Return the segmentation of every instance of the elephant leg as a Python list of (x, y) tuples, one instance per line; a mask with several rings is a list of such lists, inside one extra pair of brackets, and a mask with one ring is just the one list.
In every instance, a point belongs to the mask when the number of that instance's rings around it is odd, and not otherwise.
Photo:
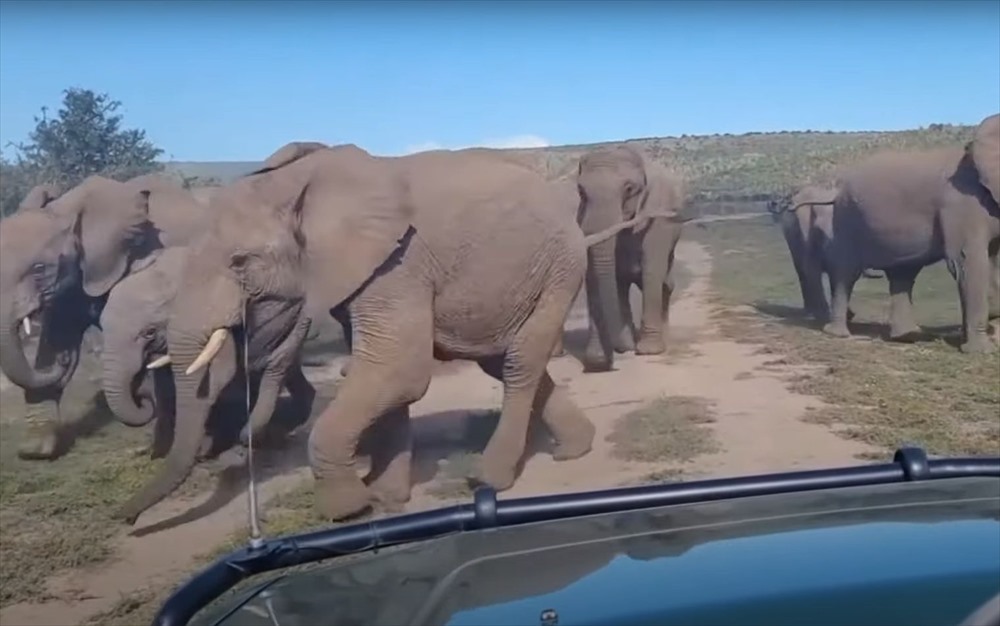
[(17, 451), (19, 458), (26, 460), (50, 460), (58, 456), (60, 445), (60, 406), (63, 390), (47, 388), (39, 390), (25, 389), (23, 393), (26, 407), (25, 419), (27, 427)]
[(897, 341), (912, 341), (921, 333), (921, 329), (915, 320), (912, 302), (912, 292), (915, 280), (921, 269), (920, 267), (903, 267), (884, 270), (889, 281), (890, 299), (890, 340)]
[(292, 414), (289, 421), (294, 424), (293, 429), (307, 422), (311, 415), (316, 395), (315, 388), (306, 377), (302, 369), (300, 362), (296, 362), (289, 370), (285, 377), (284, 384), (292, 399)]
[(960, 348), (964, 353), (982, 353), (992, 351), (995, 347), (989, 338), (988, 323), (988, 293), (991, 276), (990, 260), (987, 245), (978, 245), (968, 241), (960, 253), (947, 259), (948, 269), (957, 280), (962, 311), (964, 336), (964, 341)]
[(565, 348), (563, 342), (563, 331), (564, 330), (560, 329), (560, 333), (557, 337), (556, 343), (553, 349), (551, 356), (552, 358), (556, 358), (561, 357), (565, 355)]
[(620, 278), (618, 279), (618, 292), (619, 306), (622, 313), (622, 325), (619, 342), (615, 349), (617, 353), (633, 352), (636, 348), (636, 340), (637, 334), (635, 326), (633, 313), (630, 300), (630, 293), (633, 282)]
[(399, 511), (410, 500), (411, 490), (412, 436), (409, 407), (405, 406), (388, 411), (377, 419), (366, 434), (372, 440), (371, 469), (363, 481), (371, 490), (376, 499), (392, 511)]
[[(327, 519), (342, 519), (364, 511), (371, 505), (371, 492), (356, 473), (356, 452), (360, 436), (380, 417), (418, 400), (426, 393), (433, 369), (433, 316), (430, 296), (399, 301), (398, 294), (405, 291), (397, 286), (394, 293), (364, 294), (354, 304), (363, 323), (355, 323), (350, 371), (339, 387), (336, 396), (314, 423), (308, 439), (308, 454), (316, 485), (317, 508)], [(404, 471), (401, 465), (385, 479), (391, 483), (402, 482), (397, 473)], [(385, 307), (386, 299), (396, 295), (395, 307)], [(552, 345), (545, 345), (546, 357)]]
[(669, 295), (666, 294), (669, 275), (669, 259), (665, 258), (662, 263), (653, 263), (656, 257), (645, 257), (642, 272), (643, 309), (638, 343), (636, 349), (636, 353), (642, 355), (661, 354), (666, 350), (663, 338), (663, 331), (665, 323), (665, 312), (669, 304)]
[(861, 267), (839, 269), (831, 274), (832, 292), (832, 300), (831, 319), (823, 328), (824, 332), (833, 336), (845, 338), (851, 336), (847, 324), (847, 313), (851, 296), (855, 285), (861, 274)]
[(157, 459), (166, 457), (172, 444), (173, 440), (175, 420), (175, 416), (164, 412), (158, 412), (154, 419), (152, 439), (152, 444), (150, 450), (150, 459)]
[(1000, 318), (1000, 239), (996, 239), (990, 246), (990, 260), (991, 274), (989, 296), (989, 308), (988, 317), (990, 320)]
[[(554, 440), (553, 459), (557, 461), (571, 460), (584, 456), (591, 450), (596, 429), (580, 408), (572, 401), (565, 386), (555, 384), (546, 370), (542, 376), (533, 405), (530, 419), (540, 419), (548, 428)], [(479, 365), (487, 374), (503, 383), (503, 360), (498, 358), (480, 361)]]
[(814, 319), (822, 323), (830, 321), (831, 315), (830, 306), (827, 300), (823, 280), (822, 263), (811, 255), (819, 254), (812, 251), (807, 251), (802, 263), (802, 272), (803, 288), (805, 292), (806, 310)]
[[(517, 331), (503, 357), (502, 374), (504, 393), (499, 422), (483, 452), (479, 469), (470, 482), (488, 484), (499, 492), (512, 486), (525, 451), (529, 420), (543, 379), (554, 340), (555, 330), (568, 313), (574, 295), (570, 292), (551, 291), (542, 295), (534, 310)], [(548, 403), (552, 396), (550, 391), (543, 402)], [(560, 435), (565, 435), (560, 427)]]
[(299, 351), (311, 324), (309, 318), (301, 318), (290, 334), (276, 349), (271, 361), (261, 376), (256, 398), (248, 422), (240, 432), (240, 441), (244, 446), (248, 445), (250, 431), (256, 437), (261, 436), (273, 417), (281, 387), (291, 367), (298, 367)]

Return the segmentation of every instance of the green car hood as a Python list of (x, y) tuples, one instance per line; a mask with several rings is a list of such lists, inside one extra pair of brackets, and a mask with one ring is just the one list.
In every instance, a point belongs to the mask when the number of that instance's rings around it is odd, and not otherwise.
[(250, 591), (226, 595), (196, 618), (195, 623), (229, 626), (404, 625), (665, 625), (704, 626), (777, 625), (883, 626), (955, 625), (1000, 588), (1000, 482), (996, 478), (960, 478), (845, 488), (680, 505), (465, 533), (328, 561), (287, 572)]

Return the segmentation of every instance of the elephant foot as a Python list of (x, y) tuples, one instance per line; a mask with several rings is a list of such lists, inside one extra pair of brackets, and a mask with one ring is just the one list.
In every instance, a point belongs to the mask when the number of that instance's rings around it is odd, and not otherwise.
[(592, 449), (593, 440), (596, 430), (593, 424), (588, 420), (584, 418), (581, 421), (580, 426), (576, 428), (572, 436), (568, 437), (564, 437), (556, 442), (552, 452), (552, 458), (556, 461), (566, 461), (580, 458), (588, 454)]
[(993, 352), (997, 350), (997, 345), (992, 342), (987, 334), (983, 333), (978, 333), (971, 337), (959, 347), (963, 353), (970, 354), (981, 354)]
[(651, 355), (662, 354), (666, 349), (664, 342), (661, 335), (646, 334), (642, 336), (636, 347), (636, 354), (641, 355)]
[(369, 484), (370, 492), (376, 501), (387, 511), (402, 511), (411, 498), (410, 488), (408, 484), (404, 485), (396, 484), (392, 482), (384, 480), (377, 480)]
[(823, 332), (832, 336), (842, 338), (847, 338), (851, 336), (850, 332), (845, 323), (829, 322), (823, 326)]
[(615, 352), (621, 354), (629, 352), (634, 352), (636, 347), (634, 338), (631, 329), (625, 326), (614, 348)]
[(506, 490), (513, 486), (516, 478), (516, 468), (515, 464), (501, 462), (494, 459), (494, 455), (484, 452), (471, 475), (466, 477), (471, 490), (483, 485), (491, 487), (498, 492)]
[(320, 514), (325, 518), (336, 521), (352, 517), (365, 512), (371, 507), (372, 494), (362, 481), (351, 472), (335, 478), (330, 477), (322, 478), (316, 478), (315, 489), (316, 506)]
[(897, 327), (891, 327), (889, 337), (890, 341), (905, 343), (911, 343), (917, 340), (922, 334), (922, 329), (915, 323), (913, 324), (901, 325)]
[(583, 359), (584, 372), (592, 373), (593, 372), (607, 372), (612, 370), (613, 366), (613, 357), (607, 357), (600, 348), (595, 349), (588, 349), (585, 353)]
[(59, 440), (56, 425), (50, 422), (30, 425), (26, 436), (19, 446), (17, 452), (19, 458), (23, 460), (52, 460), (57, 457)]

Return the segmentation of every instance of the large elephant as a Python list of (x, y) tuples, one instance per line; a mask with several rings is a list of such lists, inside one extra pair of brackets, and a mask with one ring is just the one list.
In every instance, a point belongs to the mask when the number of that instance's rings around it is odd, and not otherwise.
[(944, 260), (958, 284), (964, 332), (963, 353), (995, 350), (987, 332), (991, 296), (997, 308), (998, 275), (997, 254), (1000, 247), (1000, 211), (996, 187), (1000, 174), (1000, 116), (994, 115), (982, 121), (973, 140), (964, 147), (950, 147), (908, 152), (889, 151), (873, 155), (841, 175), (841, 187), (834, 204), (834, 235), (830, 255), (833, 284), (832, 318), (824, 330), (834, 336), (849, 337), (846, 314), (854, 284), (865, 267), (884, 269), (890, 283), (892, 337), (903, 337), (920, 330), (912, 316), (912, 287), (916, 276), (923, 267)]
[[(829, 321), (830, 311), (822, 276), (829, 273), (829, 265), (826, 256), (826, 249), (833, 236), (833, 203), (838, 190), (836, 186), (806, 185), (792, 193), (768, 202), (767, 208), (782, 230), (797, 277), (803, 302), (803, 310), (817, 320), (825, 323)], [(881, 274), (866, 268), (862, 273), (867, 278), (881, 278)], [(848, 321), (854, 317), (854, 312), (848, 308)]]
[[(306, 149), (291, 143), (267, 159), (263, 168), (221, 190), (212, 200), (213, 223), (192, 246), (168, 324), (168, 347), (176, 383), (178, 412), (197, 425), (220, 390), (235, 375), (236, 338), (248, 332), (249, 362), (268, 379), (280, 380), (297, 343), (296, 325), (306, 311), (345, 312), (351, 327), (351, 367), (332, 402), (311, 428), (309, 450), (319, 509), (335, 520), (365, 510), (371, 503), (370, 487), (384, 501), (401, 504), (409, 499), (411, 447), (409, 405), (423, 396), (431, 380), (433, 360), (471, 359), (505, 385), (501, 419), (483, 454), (475, 479), (502, 490), (511, 486), (524, 451), (529, 415), (540, 416), (554, 436), (556, 459), (578, 458), (590, 451), (595, 429), (562, 387), (555, 386), (545, 367), (565, 316), (581, 285), (586, 267), (586, 245), (591, 244), (565, 211), (551, 210), (558, 203), (551, 187), (533, 172), (475, 151), (433, 152), (395, 158), (377, 158), (354, 146)], [(128, 523), (180, 483), (194, 462), (200, 430), (177, 431), (165, 471), (116, 513)], [(369, 477), (364, 482), (355, 474), (355, 454), (360, 435), (368, 430), (374, 440)], [(596, 237), (608, 237), (639, 221), (635, 219)]]
[[(643, 222), (589, 249), (586, 290), (590, 323), (589, 337), (584, 359), (585, 371), (608, 371), (613, 365), (614, 352), (634, 351), (638, 354), (659, 354), (665, 350), (663, 330), (668, 321), (670, 301), (674, 287), (672, 272), (676, 247), (683, 227), (678, 218), (661, 217)], [(577, 177), (579, 197), (578, 222), (585, 234), (592, 234), (651, 210), (679, 214), (685, 203), (685, 188), (682, 178), (658, 163), (645, 158), (629, 145), (594, 149), (580, 159)], [(629, 290), (633, 284), (640, 288), (643, 302), (640, 328), (636, 333), (629, 298)]]
[[(96, 322), (105, 297), (115, 283), (128, 273), (132, 263), (160, 246), (183, 243), (195, 233), (207, 215), (203, 206), (195, 202), (183, 188), (145, 176), (124, 183), (93, 175), (65, 193), (43, 203), (43, 210), (26, 210), (5, 219), (0, 234), (0, 367), (10, 381), (24, 389), (29, 428), (17, 454), (26, 459), (53, 459), (59, 452), (59, 404), (63, 389), (76, 370), (84, 331)], [(30, 333), (32, 318), (42, 324), (34, 366), (27, 361), (21, 336), (22, 327)]]
[[(155, 251), (133, 265), (132, 271), (111, 290), (100, 317), (104, 341), (101, 357), (103, 390), (109, 407), (120, 421), (130, 426), (144, 426), (154, 419), (153, 458), (164, 456), (171, 444), (175, 426), (174, 386), (167, 353), (166, 330), (170, 308), (175, 297), (187, 254), (187, 247), (177, 246)], [(198, 455), (202, 459), (226, 437), (242, 428), (241, 440), (246, 444), (246, 388), (241, 384), (233, 384), (218, 398)], [(285, 383), (294, 400), (295, 409), (304, 422), (310, 411), (315, 392), (296, 361), (287, 371)], [(259, 396), (259, 380), (251, 378), (251, 406)]]

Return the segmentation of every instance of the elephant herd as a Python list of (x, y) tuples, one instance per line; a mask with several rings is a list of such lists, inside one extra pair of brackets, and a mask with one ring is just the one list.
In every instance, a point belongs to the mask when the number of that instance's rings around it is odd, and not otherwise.
[[(79, 362), (83, 333), (92, 325), (101, 329), (102, 390), (115, 417), (131, 427), (154, 423), (151, 455), (164, 460), (158, 474), (115, 513), (128, 524), (175, 489), (217, 442), (219, 425), (236, 425), (243, 443), (269, 425), (281, 390), (289, 392), (293, 410), (309, 416), (316, 392), (301, 370), (301, 351), (314, 320), (331, 318), (343, 326), (351, 363), (335, 397), (310, 427), (308, 447), (318, 507), (327, 518), (342, 519), (367, 509), (375, 500), (396, 506), (409, 500), (412, 444), (409, 407), (428, 391), (434, 360), (470, 360), (504, 385), (500, 419), (470, 480), (504, 490), (514, 483), (531, 419), (539, 419), (553, 439), (556, 460), (577, 459), (591, 450), (595, 427), (546, 370), (551, 355), (562, 353), (562, 328), (577, 294), (586, 285), (590, 333), (583, 358), (585, 372), (609, 371), (616, 353), (661, 354), (673, 287), (674, 252), (683, 228), (686, 191), (682, 177), (627, 146), (595, 148), (580, 159), (574, 181), (550, 181), (498, 150), (431, 151), (402, 157), (375, 157), (356, 146), (293, 141), (272, 154), (260, 168), (202, 198), (154, 174), (120, 182), (94, 175), (63, 194), (49, 184), (35, 188), (0, 229), (0, 368), (24, 392), (29, 426), (18, 450), (23, 459), (54, 459), (61, 453), (60, 399)], [(1000, 116), (992, 116), (965, 149), (877, 158), (846, 174), (829, 194), (805, 192), (771, 207), (785, 228), (807, 310), (826, 321), (828, 332), (845, 336), (850, 290), (863, 271), (880, 268), (890, 280), (894, 336), (909, 325), (909, 291), (920, 268), (945, 258), (959, 283), (968, 351), (986, 349), (987, 290), (998, 291)], [(371, 439), (371, 469), (363, 480), (356, 472), (356, 450), (363, 434)], [(639, 328), (635, 328), (628, 294), (633, 284), (643, 293)], [(38, 327), (37, 351), (30, 363), (23, 340)], [(821, 283), (824, 271), (831, 277), (832, 312)]]
[[(824, 331), (838, 337), (850, 336), (847, 323), (853, 316), (849, 303), (854, 285), (860, 277), (878, 278), (870, 269), (881, 269), (888, 280), (890, 293), (889, 338), (906, 341), (921, 333), (913, 315), (912, 290), (921, 269), (943, 260), (958, 285), (962, 319), (963, 341), (959, 349), (970, 354), (995, 350), (989, 338), (989, 319), (1000, 318), (1000, 123), (1000, 114), (985, 117), (966, 146), (877, 153), (841, 171), (831, 186), (808, 185), (767, 207), (781, 225), (799, 281), (804, 310), (824, 324)], [(828, 276), (832, 298), (828, 305), (822, 278)]]

